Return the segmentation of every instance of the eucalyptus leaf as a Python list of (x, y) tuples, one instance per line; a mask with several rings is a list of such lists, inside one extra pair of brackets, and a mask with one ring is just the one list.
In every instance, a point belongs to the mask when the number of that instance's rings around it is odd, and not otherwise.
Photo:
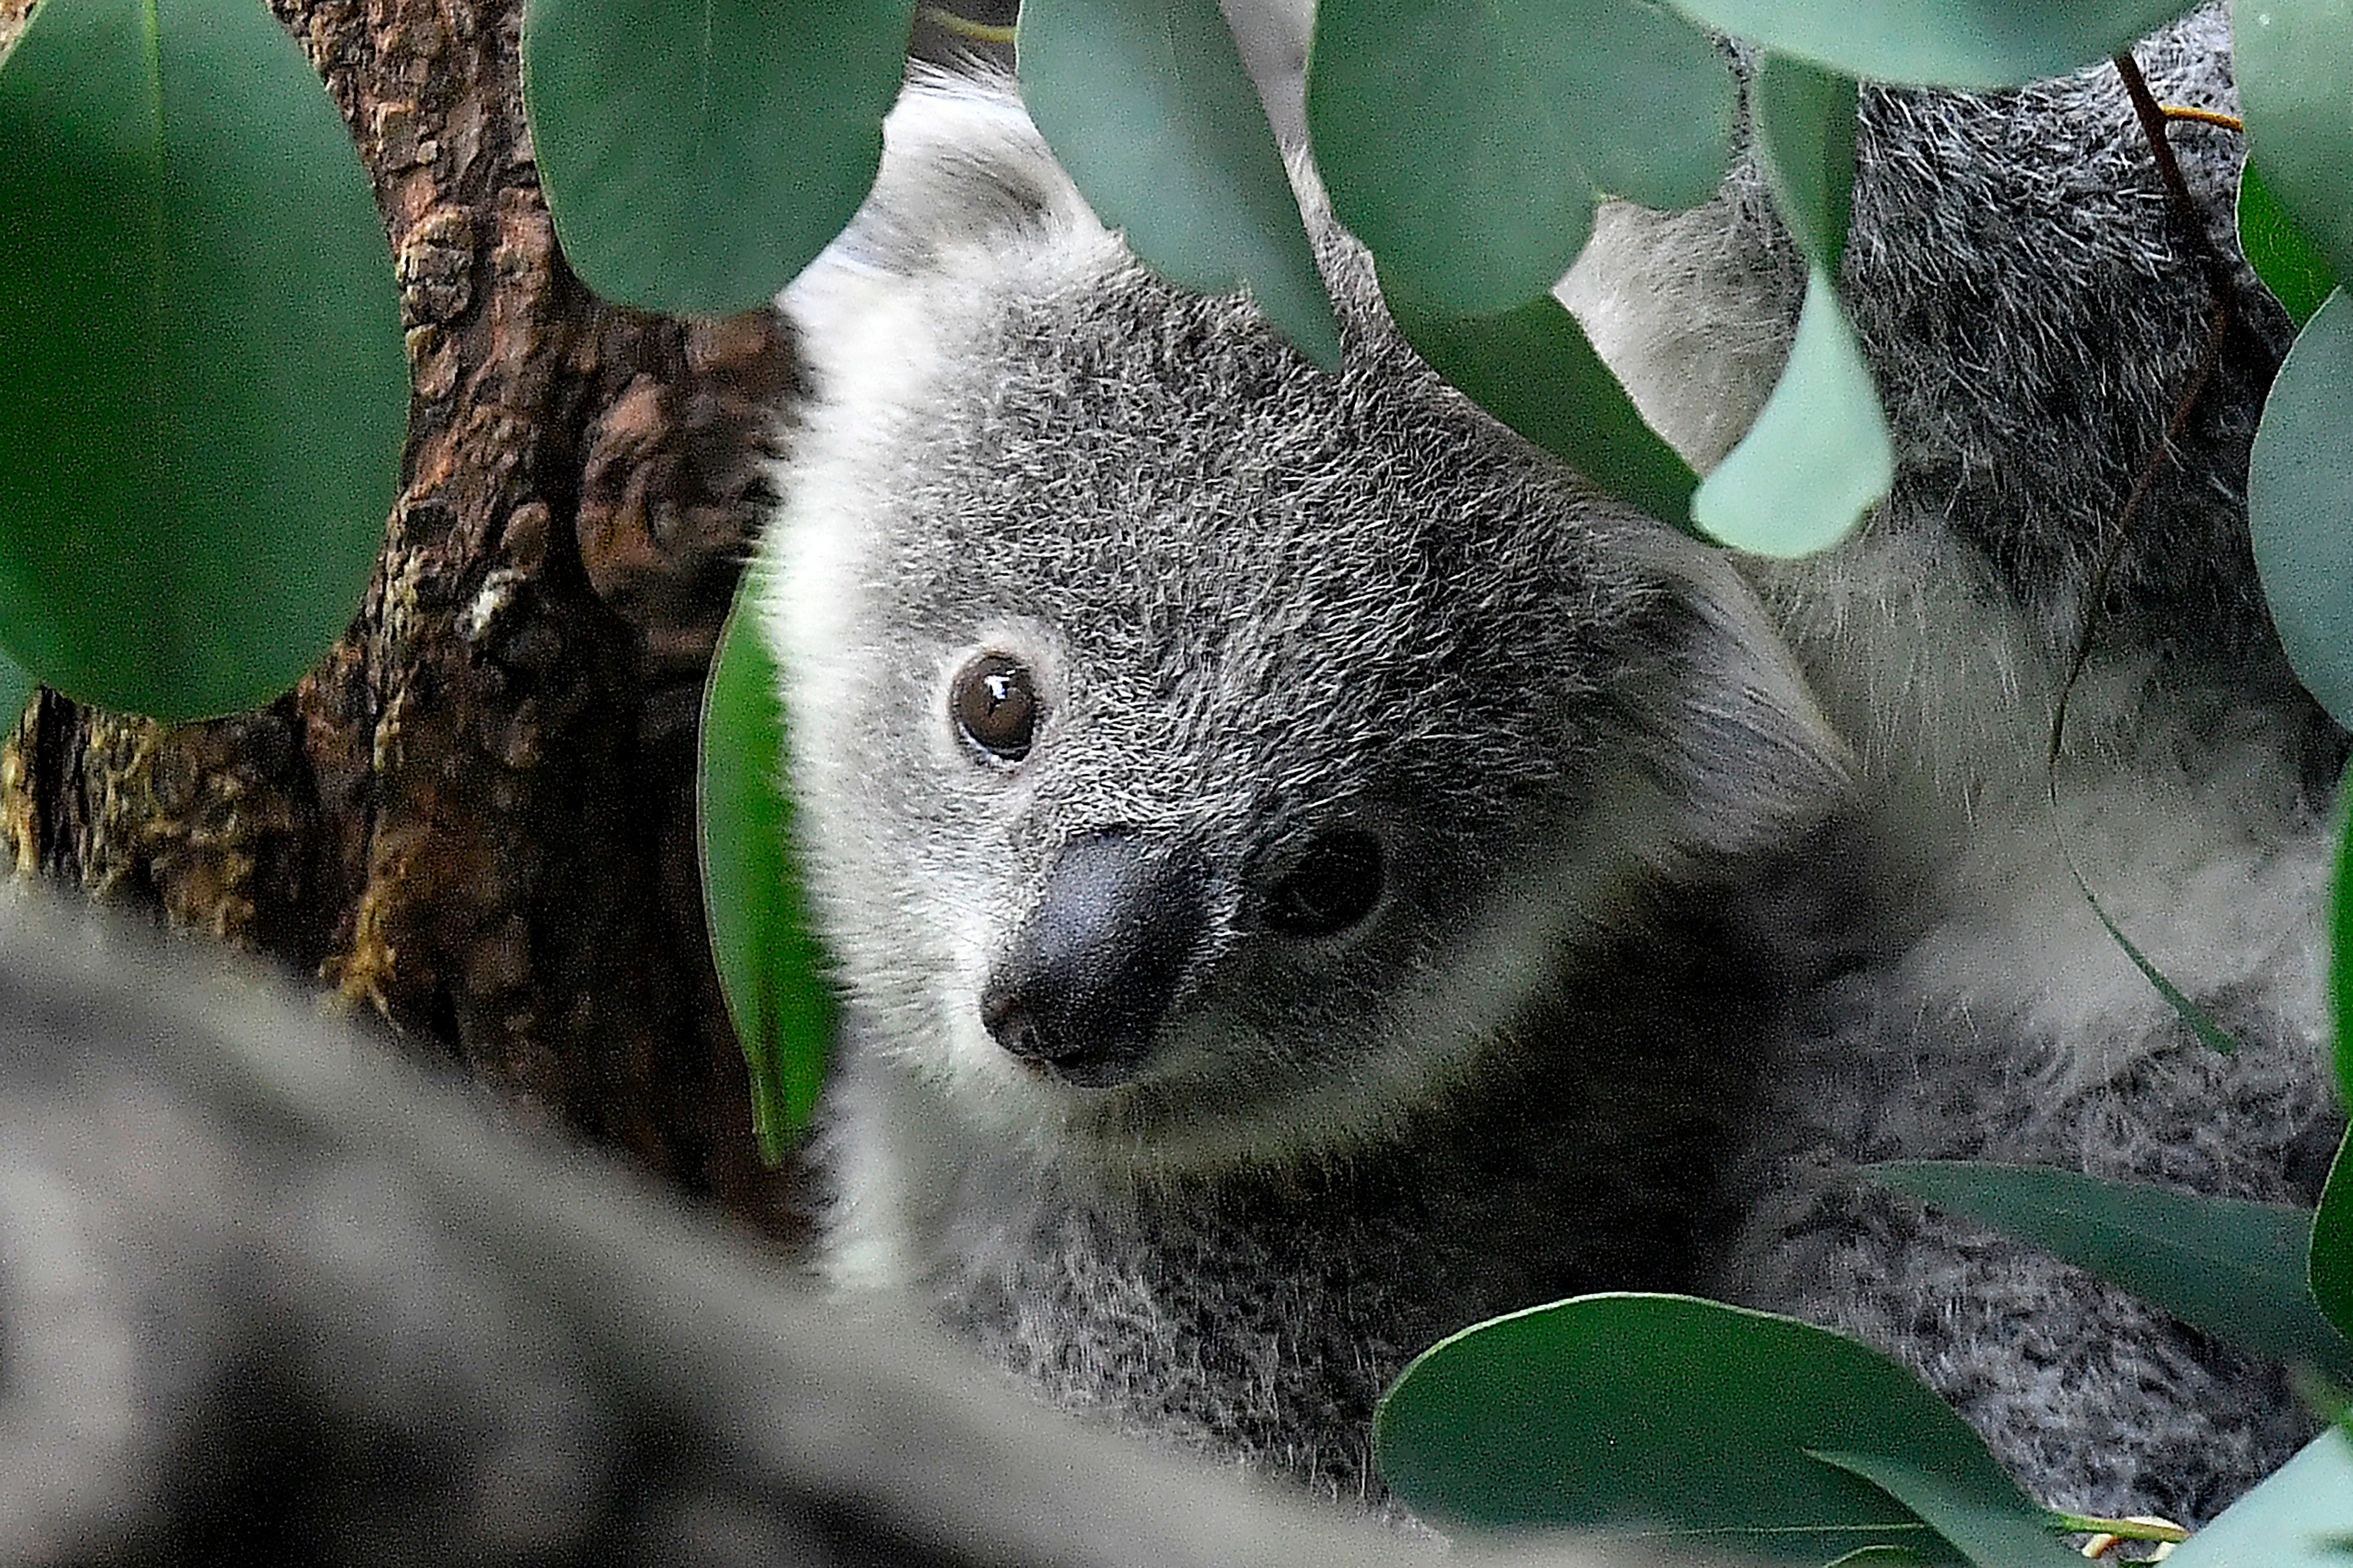
[(390, 258), (370, 186), (333, 104), (293, 41), (258, 0), (47, 0), (0, 69), (0, 647), (26, 672), (75, 699), (173, 721), (234, 711), (267, 702), (301, 678), (348, 626), (368, 581), (396, 492), (407, 408), (406, 364)]
[[(2308, 1264), (2309, 1287), (2320, 1310), (2339, 1331), (2353, 1337), (2353, 1134), (2348, 1134), (2337, 1152), (2314, 1221)], [(2340, 1368), (2339, 1376), (2348, 1375)]]
[(1767, 55), (1759, 61), (1752, 79), (1750, 100), (1757, 155), (1779, 214), (1809, 258), (1828, 277), (1837, 276), (1848, 230), (1855, 171), (1859, 91), (1856, 81), (1786, 57)]
[(524, 100), (543, 187), (565, 256), (583, 280), (606, 299), (670, 313), (718, 315), (763, 306), (829, 242), (858, 209), (880, 163), (882, 120), (900, 88), (913, 0), (528, 0), (521, 41)]
[(1549, 295), (1499, 316), (1463, 319), (1430, 310), (1383, 279), (1393, 318), (1410, 344), (1446, 379), (1532, 443), (1560, 457), (1602, 489), (1672, 524), (1690, 531), (1690, 503), (1699, 479), (1673, 449), (1648, 427), (1613, 373), (1597, 353), (1575, 317)]
[(1852, 0), (1838, 5), (1787, 4), (1787, 0), (1672, 0), (1676, 6), (1702, 25), (1857, 78), (1979, 89), (2010, 87), (2062, 75), (2108, 58), (2190, 8), (2181, 0)]
[(1737, 92), (1725, 57), (1710, 37), (1649, 0), (1322, 0), (1308, 69), (1308, 125), (1335, 214), (1378, 256), (1385, 270), (1438, 312), (1464, 317), (1497, 316), (1536, 299), (1570, 268), (1590, 231), (1593, 210), (1603, 193), (1668, 209), (1694, 205), (1711, 197), (1728, 165)]
[(2242, 252), (2262, 280), (2299, 328), (2307, 323), (2337, 283), (2326, 258), (2307, 240), (2263, 181), (2252, 159), (2243, 164), (2236, 207), (2236, 223)]
[(2353, 1437), (2335, 1428), (2324, 1432), (2277, 1471), (2196, 1532), (2165, 1559), (2168, 1568), (2346, 1568), (2353, 1539)]
[(779, 674), (756, 626), (757, 573), (747, 572), (721, 636), (706, 686), (700, 734), (697, 826), (706, 918), (715, 966), (750, 1075), (755, 1131), (764, 1154), (772, 1163), (784, 1158), (808, 1121), (819, 1090), (836, 1020), (789, 851), (790, 813), (781, 774), (785, 752)]
[(1341, 362), (1338, 331), (1274, 134), (1215, 0), (1029, 0), (1020, 10), (1017, 50), (1022, 96), (1037, 127), (1094, 210), (1155, 272), (1177, 287), (1202, 294), (1224, 294), (1246, 286), (1261, 312), (1301, 351), (1329, 370)]
[(1383, 1479), (1419, 1514), (1443, 1527), (1567, 1526), (1704, 1544), (1710, 1550), (1810, 1565), (1868, 1547), (1904, 1546), (1936, 1563), (1955, 1561), (1951, 1548), (1877, 1486), (1810, 1458), (1809, 1450), (1881, 1455), (1943, 1478), (1956, 1498), (1971, 1506), (2014, 1512), (2032, 1510), (1972, 1430), (1910, 1373), (1879, 1352), (1836, 1333), (1792, 1320), (1676, 1295), (1609, 1294), (1583, 1297), (1498, 1318), (1451, 1337), (1415, 1360), (1386, 1395), (1376, 1415), (1375, 1449)]
[(2297, 229), (2322, 254), (2337, 277), (2353, 276), (2353, 201), (2348, 201), (2347, 159), (2353, 151), (2353, 7), (2339, 0), (2234, 0), (2232, 9), (2233, 66), (2251, 162), (2260, 165), (2268, 190), (2293, 216)]
[(2303, 684), (2340, 725), (2353, 725), (2353, 531), (2344, 525), (2353, 514), (2353, 301), (2342, 289), (2333, 293), (2301, 331), (2274, 382), (2253, 445), (2247, 485), (2248, 526), (2258, 575), (2287, 658)]
[(1791, 557), (1813, 553), (1841, 542), (1886, 494), (1894, 472), (1893, 446), (1870, 370), (1827, 272), (1818, 263), (1811, 269), (1799, 321), (1782, 374), (1748, 433), (1699, 486), (1692, 506), (1699, 528), (1724, 543), (1767, 556)]
[(1937, 1475), (1897, 1458), (1868, 1454), (1817, 1452), (1812, 1458), (1871, 1481), (1926, 1522), (1978, 1568), (2080, 1568), (2082, 1557), (2067, 1550), (2048, 1532), (2042, 1513), (2022, 1500), (2015, 1507), (1961, 1493)]
[(2228, 1342), (2264, 1354), (2342, 1374), (2353, 1369), (2353, 1346), (2321, 1316), (2306, 1284), (2312, 1212), (2289, 1205), (2219, 1198), (2094, 1177), (2077, 1172), (1962, 1162), (1890, 1162), (1864, 1167), (1882, 1184), (2029, 1241)]

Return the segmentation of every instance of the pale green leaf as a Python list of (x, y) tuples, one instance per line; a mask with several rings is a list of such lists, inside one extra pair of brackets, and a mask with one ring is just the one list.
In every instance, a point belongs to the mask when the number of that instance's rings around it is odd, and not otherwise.
[(2293, 217), (2296, 227), (2340, 278), (2353, 275), (2353, 189), (2347, 177), (2348, 153), (2353, 153), (2353, 5), (2345, 0), (2236, 0), (2232, 8), (2233, 59), (2250, 161), (2260, 165), (2268, 191)]
[(1202, 294), (1223, 294), (1246, 287), (1261, 311), (1296, 347), (1330, 370), (1340, 363), (1339, 334), (1274, 135), (1215, 0), (1030, 0), (1021, 7), (1017, 50), (1022, 96), (1038, 128), (1094, 210), (1155, 272), (1177, 287)]
[(1540, 296), (1568, 270), (1589, 233), (1594, 205), (1604, 193), (1662, 207), (1692, 206), (1711, 197), (1728, 163), (1736, 93), (1726, 59), (1713, 39), (1649, 0), (1323, 0), (1307, 79), (1309, 129), (1336, 215), (1378, 256), (1386, 271), (1438, 312), (1468, 317), (1500, 315)]
[(2013, 86), (2062, 75), (2108, 58), (2189, 8), (2182, 0), (1848, 0), (1841, 5), (1788, 4), (1784, 0), (1672, 0), (1677, 7), (1704, 26), (1857, 78), (1982, 89)]
[(1692, 507), (1698, 527), (1719, 541), (1760, 554), (1789, 558), (1825, 550), (1845, 538), (1886, 494), (1894, 471), (1893, 447), (1872, 374), (1827, 274), (1817, 265), (1811, 271), (1800, 318), (1782, 374), (1751, 429), (1700, 486)]
[(2329, 298), (2301, 332), (2275, 378), (2251, 451), (2247, 491), (2250, 536), (2257, 572), (2284, 650), (2300, 680), (2340, 724), (2353, 724), (2353, 530), (2346, 524), (2353, 512), (2353, 301), (2341, 289)]
[(2324, 1432), (2275, 1473), (2195, 1533), (2166, 1560), (2168, 1568), (2345, 1568), (2353, 1558), (2353, 1437), (2335, 1428)]

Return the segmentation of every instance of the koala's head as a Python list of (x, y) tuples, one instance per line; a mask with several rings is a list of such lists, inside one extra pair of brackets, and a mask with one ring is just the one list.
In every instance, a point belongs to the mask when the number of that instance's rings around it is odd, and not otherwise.
[(1008, 95), (969, 84), (919, 88), (891, 120), (883, 177), (857, 226), (788, 292), (818, 392), (791, 435), (784, 510), (765, 545), (768, 625), (783, 668), (801, 826), (818, 913), (861, 1022), (857, 1049), (885, 1053), (939, 1093), (946, 1114), (1040, 1152), (1172, 1167), (1275, 1158), (1361, 1137), (1476, 1058), (1546, 989), (1574, 984), (1577, 954), (1635, 910), (1646, 883), (1770, 843), (1818, 811), (1840, 779), (1840, 756), (1757, 605), (1721, 557), (1598, 495), (1439, 384), (1387, 326), (1362, 255), (1336, 233), (1323, 237), (1348, 342), (1345, 372), (1327, 375), (1279, 340), (1244, 299), (1196, 299), (1154, 279), (1088, 212)]

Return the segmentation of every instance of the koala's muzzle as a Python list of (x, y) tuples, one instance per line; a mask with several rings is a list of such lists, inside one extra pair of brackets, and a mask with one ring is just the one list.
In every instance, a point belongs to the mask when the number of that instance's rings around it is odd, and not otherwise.
[(1005, 1049), (1074, 1084), (1103, 1087), (1125, 1081), (1144, 1064), (1187, 964), (1206, 936), (1206, 868), (1195, 856), (1153, 852), (1130, 834), (1101, 832), (1066, 845), (1050, 871), (1043, 898), (986, 984), (981, 998), (982, 1018)]

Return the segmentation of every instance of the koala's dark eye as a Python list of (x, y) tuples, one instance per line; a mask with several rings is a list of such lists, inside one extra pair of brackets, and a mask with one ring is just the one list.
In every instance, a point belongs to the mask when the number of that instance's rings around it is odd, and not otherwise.
[(1283, 935), (1312, 938), (1336, 934), (1365, 918), (1379, 900), (1383, 886), (1383, 858), (1380, 839), (1368, 832), (1337, 829), (1314, 838), (1295, 866), (1270, 889), (1261, 915), (1266, 927)]
[(981, 751), (1007, 763), (1019, 762), (1030, 750), (1040, 710), (1029, 668), (1004, 654), (987, 653), (973, 658), (955, 676), (949, 696), (950, 715), (961, 733)]

